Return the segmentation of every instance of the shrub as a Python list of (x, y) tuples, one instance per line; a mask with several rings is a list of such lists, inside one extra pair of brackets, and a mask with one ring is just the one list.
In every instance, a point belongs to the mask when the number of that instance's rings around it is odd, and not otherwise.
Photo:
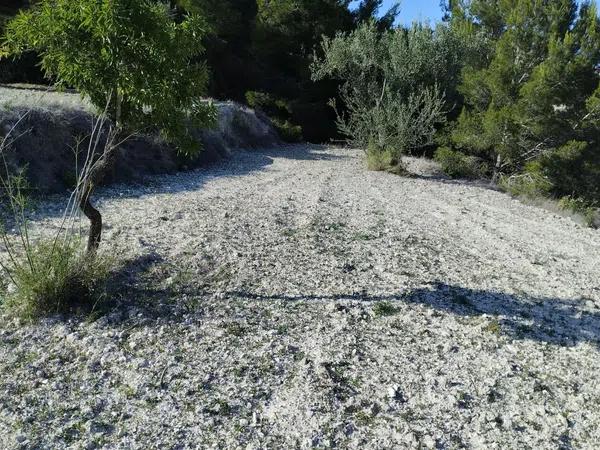
[(291, 122), (291, 108), (288, 102), (282, 99), (278, 99), (267, 93), (254, 91), (247, 91), (246, 96), (247, 104), (251, 107), (259, 110), (266, 114), (271, 120), (282, 140), (292, 143), (303, 141), (303, 136), (302, 127)]
[(248, 91), (245, 95), (247, 104), (252, 108), (261, 110), (261, 111), (270, 116), (278, 116), (276, 117), (288, 116), (291, 112), (289, 105), (284, 100), (275, 98), (271, 95), (267, 93), (255, 91)]
[[(593, 201), (586, 197), (568, 195), (560, 197), (557, 204), (555, 199), (557, 198), (556, 193), (559, 192), (555, 179), (551, 179), (547, 174), (543, 159), (526, 164), (524, 171), (521, 173), (509, 176), (502, 176), (499, 183), (500, 187), (514, 196), (532, 200), (536, 203), (545, 198), (548, 203), (550, 201), (551, 209), (555, 210), (557, 205), (560, 210), (567, 211), (574, 213), (582, 218), (585, 225), (596, 228), (600, 227), (600, 209), (597, 208), (598, 203)], [(569, 182), (569, 179), (563, 179), (562, 182)], [(567, 170), (567, 167), (562, 167), (561, 170)]]
[(537, 170), (549, 179), (553, 183), (552, 193), (557, 196), (568, 196), (573, 195), (589, 203), (600, 203), (600, 150), (597, 145), (592, 145), (586, 142), (576, 141), (571, 141), (553, 151), (543, 155), (539, 160)]
[(273, 119), (273, 123), (278, 133), (282, 140), (286, 142), (293, 143), (301, 142), (303, 139), (303, 135), (301, 126), (295, 125), (288, 121), (282, 121), (277, 119)]
[(369, 144), (366, 151), (367, 169), (375, 171), (385, 171), (399, 175), (406, 175), (408, 173), (401, 161), (396, 152), (389, 149), (381, 149), (373, 144)]
[(482, 177), (485, 173), (485, 167), (478, 158), (464, 154), (458, 151), (455, 151), (447, 147), (440, 147), (436, 152), (434, 158), (441, 166), (441, 168), (444, 173), (452, 178), (461, 178), (474, 179)]
[(504, 190), (516, 197), (524, 197), (533, 199), (541, 197), (548, 197), (552, 189), (552, 183), (537, 170), (524, 171), (526, 172), (508, 176), (506, 175), (501, 176), (499, 180), (499, 186)]
[(80, 309), (89, 309), (95, 307), (105, 294), (106, 282), (110, 274), (111, 262), (108, 258), (100, 255), (93, 257), (86, 253), (78, 241), (68, 241), (47, 240), (28, 246), (23, 256), (11, 266), (4, 282), (4, 292), (0, 293), (0, 297), (4, 297), (3, 306), (10, 314), (29, 320), (50, 314), (65, 313)]
[(328, 78), (341, 82), (339, 97), (343, 104), (338, 113), (338, 127), (340, 132), (349, 137), (356, 146), (363, 148), (374, 141), (380, 148), (397, 152), (397, 156), (425, 148), (432, 144), (436, 132), (446, 121), (447, 107), (446, 94), (454, 92), (463, 49), (450, 28), (442, 26), (432, 29), (426, 25), (416, 24), (409, 28), (382, 32), (372, 22), (362, 25), (350, 34), (339, 34), (333, 38), (324, 38), (322, 45), (323, 58), (316, 58), (312, 67), (313, 79), (318, 80)]
[(600, 227), (600, 209), (596, 208), (584, 199), (571, 197), (572, 196), (565, 196), (560, 199), (558, 204), (561, 209), (573, 212), (582, 216), (586, 225), (590, 227), (596, 228)]

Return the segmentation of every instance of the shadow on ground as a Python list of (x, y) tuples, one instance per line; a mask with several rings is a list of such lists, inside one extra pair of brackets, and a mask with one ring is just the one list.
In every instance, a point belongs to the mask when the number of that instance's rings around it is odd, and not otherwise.
[(308, 301), (313, 300), (330, 300), (335, 301), (350, 300), (372, 302), (397, 302), (419, 304), (447, 313), (465, 317), (486, 316), (497, 323), (499, 333), (507, 335), (515, 339), (532, 340), (563, 346), (572, 346), (582, 342), (587, 342), (600, 346), (600, 308), (590, 299), (582, 298), (575, 300), (555, 298), (538, 298), (525, 295), (516, 295), (499, 292), (472, 289), (440, 283), (435, 283), (428, 287), (396, 295), (371, 295), (360, 293), (325, 296), (302, 296), (264, 295), (235, 291), (229, 292), (228, 296), (245, 299), (260, 300)]
[[(425, 287), (396, 294), (372, 295), (364, 292), (330, 295), (269, 295), (238, 290), (225, 292), (224, 301), (279, 301), (290, 302), (357, 301), (370, 303), (387, 302), (394, 304), (419, 304), (444, 313), (465, 317), (486, 317), (489, 321), (490, 330), (514, 339), (536, 341), (566, 347), (586, 342), (600, 347), (600, 306), (591, 299), (582, 297), (577, 299), (545, 298), (474, 289), (434, 282)], [(128, 317), (131, 307), (150, 319), (160, 318), (178, 322), (184, 313), (196, 313), (207, 298), (214, 298), (210, 285), (194, 285), (184, 282), (166, 286), (161, 281), (175, 272), (157, 253), (152, 253), (130, 261), (113, 277), (111, 299), (103, 309), (103, 313), (108, 313), (117, 318), (112, 324), (117, 326)], [(203, 278), (200, 273), (193, 278)]]
[[(205, 167), (188, 171), (182, 171), (172, 174), (167, 174), (148, 176), (141, 181), (130, 184), (117, 183), (107, 187), (99, 188), (94, 195), (97, 205), (101, 211), (103, 202), (115, 198), (127, 199), (144, 197), (149, 195), (172, 194), (201, 190), (206, 183), (218, 178), (240, 177), (265, 170), (274, 163), (274, 158), (279, 158), (308, 161), (331, 160), (344, 160), (344, 156), (332, 155), (324, 152), (325, 146), (313, 144), (303, 144), (301, 145), (288, 145), (256, 150), (240, 150), (235, 152), (231, 158), (217, 162)], [(32, 211), (29, 218), (33, 220), (62, 217), (69, 195), (54, 194), (41, 199), (35, 199), (32, 203)], [(4, 216), (6, 221), (10, 222), (8, 211), (0, 203), (0, 215)]]
[(332, 154), (325, 151), (330, 147), (325, 145), (305, 143), (302, 144), (297, 144), (271, 148), (272, 149), (261, 150), (260, 153), (267, 156), (275, 158), (282, 158), (301, 161), (334, 161), (346, 159), (346, 156)]
[[(118, 326), (127, 321), (133, 310), (147, 319), (155, 319), (160, 318), (175, 322), (179, 321), (184, 313), (197, 312), (205, 296), (210, 294), (201, 286), (191, 285), (184, 276), (175, 281), (182, 273), (179, 268), (174, 267), (159, 254), (155, 252), (151, 252), (125, 261), (111, 274), (106, 291), (106, 298), (92, 313), (93, 317), (111, 316), (111, 325)], [(194, 274), (202, 280), (203, 274)], [(173, 280), (170, 284), (164, 282), (169, 279)], [(80, 318), (86, 320), (85, 316)]]
[(457, 185), (478, 188), (499, 192), (504, 192), (501, 188), (489, 180), (483, 179), (474, 179), (474, 180), (463, 178), (453, 179), (441, 174), (433, 174), (429, 175), (410, 173), (409, 177), (416, 180), (421, 180), (448, 185)]

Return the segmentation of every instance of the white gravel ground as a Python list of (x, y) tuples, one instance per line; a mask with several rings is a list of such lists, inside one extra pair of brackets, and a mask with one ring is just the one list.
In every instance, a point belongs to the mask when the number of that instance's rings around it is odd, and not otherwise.
[[(519, 449), (595, 449), (600, 445), (600, 233), (485, 187), (424, 176), (409, 178), (365, 171), (360, 151), (298, 146), (268, 151), (242, 152), (225, 164), (205, 170), (156, 178), (143, 187), (119, 186), (103, 191), (101, 205), (108, 226), (106, 245), (127, 264), (120, 296), (122, 305), (103, 316), (77, 320), (48, 319), (36, 325), (19, 324), (5, 317), (0, 322), (0, 448), (273, 449), (313, 448), (366, 449), (428, 448)], [(39, 225), (57, 224), (51, 213), (61, 207), (58, 201), (46, 204)]]

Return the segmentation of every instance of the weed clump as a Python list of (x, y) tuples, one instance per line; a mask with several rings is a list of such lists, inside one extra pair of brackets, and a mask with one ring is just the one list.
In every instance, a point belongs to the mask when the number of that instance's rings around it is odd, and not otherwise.
[(493, 320), (490, 322), (483, 328), (485, 332), (487, 332), (496, 335), (500, 335), (502, 330), (501, 331), (501, 326), (499, 322), (497, 320)]
[[(96, 252), (86, 252), (82, 245), (73, 200), (76, 194), (71, 197), (61, 224), (56, 231), (46, 238), (33, 238), (29, 219), (32, 203), (28, 195), (29, 187), (24, 173), (11, 174), (5, 159), (1, 159), (0, 170), (0, 191), (3, 195), (0, 207), (0, 308), (15, 316), (29, 321), (43, 316), (80, 310), (92, 310), (104, 296), (106, 285), (112, 269), (112, 260)], [(8, 138), (0, 141), (0, 155), (7, 144)]]
[(383, 317), (395, 315), (399, 312), (398, 308), (389, 302), (381, 301), (376, 304), (373, 309), (374, 314), (379, 317)]
[(373, 145), (369, 145), (366, 153), (367, 169), (374, 171), (386, 171), (398, 175), (407, 176), (409, 174), (401, 160), (397, 152), (387, 149), (382, 150)]
[(91, 256), (82, 249), (78, 242), (61, 242), (46, 240), (30, 245), (23, 256), (16, 260), (5, 271), (6, 277), (0, 292), (0, 304), (11, 314), (26, 320), (31, 320), (52, 314), (73, 312), (79, 310), (91, 310), (105, 297), (107, 281), (110, 275), (112, 266), (110, 259), (102, 255)]

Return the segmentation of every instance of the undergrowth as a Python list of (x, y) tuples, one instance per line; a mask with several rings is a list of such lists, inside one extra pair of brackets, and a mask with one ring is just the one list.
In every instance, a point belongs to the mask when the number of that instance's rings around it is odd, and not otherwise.
[(52, 240), (43, 240), (31, 244), (23, 254), (19, 256), (5, 268), (5, 280), (0, 297), (1, 307), (12, 315), (28, 320), (32, 320), (49, 315), (93, 310), (106, 296), (106, 284), (112, 270), (112, 261), (107, 256), (98, 254), (92, 256), (86, 253), (79, 241), (59, 242)]
[(458, 178), (475, 179), (482, 178), (485, 174), (485, 168), (477, 158), (453, 150), (447, 147), (440, 147), (436, 152), (434, 158), (440, 165), (443, 172), (451, 178)]
[(29, 219), (32, 207), (27, 179), (23, 170), (17, 172), (9, 167), (5, 154), (15, 140), (14, 135), (27, 113), (0, 139), (0, 228), (0, 308), (11, 315), (30, 321), (51, 314), (93, 310), (105, 296), (107, 281), (113, 269), (113, 260), (101, 253), (86, 251), (82, 244), (78, 210), (81, 187), (93, 161), (94, 147), (90, 146), (83, 168), (76, 168), (76, 187), (68, 202), (59, 225), (51, 232), (42, 233), (43, 238), (33, 232)]
[(366, 152), (367, 169), (374, 171), (384, 171), (398, 175), (408, 176), (409, 174), (397, 153), (389, 149), (380, 149), (373, 145), (369, 145)]

